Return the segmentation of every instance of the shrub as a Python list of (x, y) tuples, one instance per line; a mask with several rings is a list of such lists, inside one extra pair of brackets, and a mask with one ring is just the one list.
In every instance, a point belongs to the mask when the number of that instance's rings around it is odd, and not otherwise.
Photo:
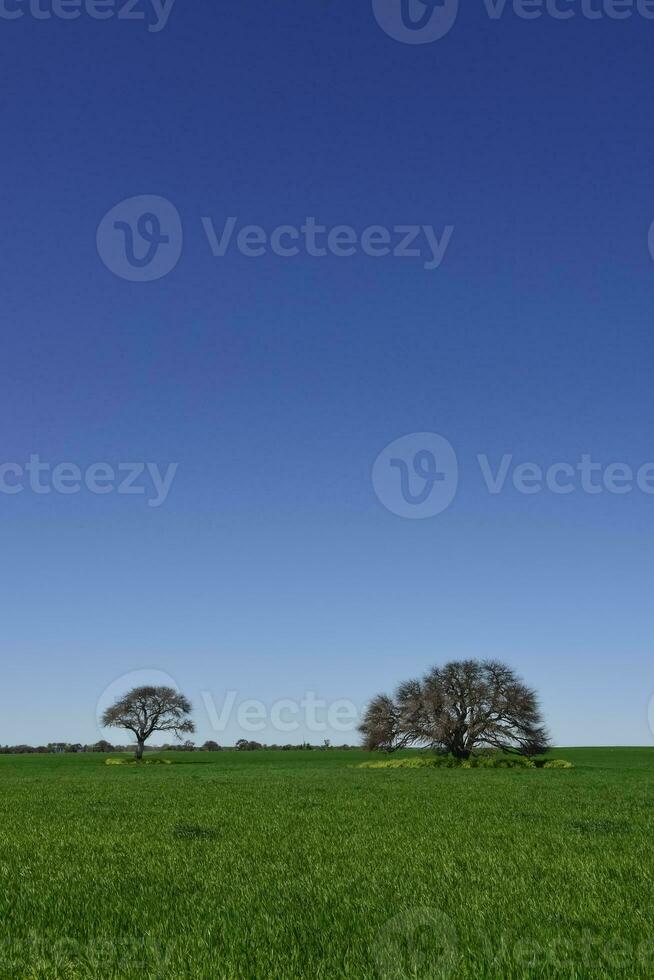
[(502, 769), (507, 768), (516, 769), (535, 768), (535, 764), (532, 759), (522, 756), (513, 756), (509, 757), (501, 757), (493, 760), (493, 768), (497, 768)]
[(463, 760), (458, 759), (451, 755), (437, 755), (428, 760), (427, 764), (437, 767), (446, 768), (461, 768)]
[(463, 760), (447, 755), (420, 756), (412, 758), (393, 759), (362, 763), (358, 768), (379, 769), (418, 768), (428, 767), (433, 768), (455, 768), (474, 769), (481, 768), (504, 769), (530, 769), (536, 767), (535, 761), (522, 756), (492, 756), (485, 755), (474, 755), (467, 759)]
[(567, 760), (561, 759), (552, 759), (545, 762), (543, 768), (550, 769), (566, 769), (573, 768), (573, 764)]
[(139, 766), (148, 765), (171, 765), (173, 761), (164, 759), (148, 759), (140, 761), (125, 759), (114, 759), (105, 759), (105, 765)]
[(357, 768), (378, 769), (418, 768), (427, 767), (431, 767), (437, 764), (434, 758), (423, 757), (409, 758), (382, 760), (360, 764)]

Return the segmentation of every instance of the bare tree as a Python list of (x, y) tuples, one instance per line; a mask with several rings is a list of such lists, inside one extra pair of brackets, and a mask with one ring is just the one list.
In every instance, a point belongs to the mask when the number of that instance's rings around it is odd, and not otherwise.
[(365, 749), (391, 752), (406, 746), (420, 745), (448, 752), (458, 758), (467, 759), (475, 749), (486, 747), (526, 755), (540, 754), (549, 747), (549, 737), (542, 718), (536, 693), (525, 685), (510, 667), (496, 660), (466, 660), (432, 668), (422, 680), (407, 681), (399, 686), (394, 697), (379, 695), (369, 704), (360, 728)]
[(172, 688), (165, 686), (144, 686), (134, 688), (125, 694), (103, 713), (102, 726), (122, 728), (132, 732), (136, 739), (136, 759), (141, 761), (146, 740), (156, 731), (171, 732), (179, 739), (183, 733), (191, 733), (195, 731), (195, 726), (188, 716), (193, 708), (186, 697)]

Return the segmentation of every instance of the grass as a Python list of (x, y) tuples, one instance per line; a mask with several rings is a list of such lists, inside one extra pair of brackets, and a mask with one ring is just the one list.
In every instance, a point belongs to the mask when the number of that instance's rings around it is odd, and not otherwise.
[(557, 749), (554, 754), (575, 763), (570, 770), (361, 769), (357, 765), (371, 757), (355, 752), (170, 753), (173, 766), (106, 766), (104, 756), (0, 756), (0, 978), (63, 978), (275, 978), (398, 978), (651, 977), (654, 973), (654, 749)]

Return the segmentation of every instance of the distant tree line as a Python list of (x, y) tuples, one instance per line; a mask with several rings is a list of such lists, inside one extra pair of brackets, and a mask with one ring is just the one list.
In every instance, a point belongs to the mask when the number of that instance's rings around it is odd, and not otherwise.
[[(267, 750), (288, 751), (308, 750), (323, 751), (335, 748), (342, 750), (348, 750), (356, 747), (345, 744), (333, 747), (327, 740), (320, 745), (313, 745), (307, 742), (299, 744), (268, 744), (242, 739), (233, 746), (223, 746), (212, 740), (208, 740), (199, 746), (190, 741), (158, 745), (146, 746), (144, 752), (179, 751), (203, 751), (207, 752), (224, 751), (248, 751)], [(110, 743), (104, 739), (92, 744), (56, 742), (45, 745), (33, 746), (24, 744), (0, 746), (0, 754), (8, 755), (29, 754), (102, 753), (126, 753), (135, 751), (135, 744), (120, 745)]]
[(299, 744), (263, 744), (256, 741), (239, 739), (234, 747), (235, 750), (240, 751), (274, 750), (287, 751), (291, 750), (320, 751), (326, 751), (335, 748), (342, 750), (348, 750), (358, 747), (347, 744), (332, 746), (329, 739), (325, 739), (322, 744), (316, 745), (306, 742)]
[(124, 751), (132, 751), (134, 746), (121, 746), (113, 745), (105, 740), (100, 740), (99, 742), (91, 744), (60, 742), (54, 742), (43, 745), (34, 746), (25, 744), (0, 746), (0, 754), (53, 754), (76, 753), (104, 753)]

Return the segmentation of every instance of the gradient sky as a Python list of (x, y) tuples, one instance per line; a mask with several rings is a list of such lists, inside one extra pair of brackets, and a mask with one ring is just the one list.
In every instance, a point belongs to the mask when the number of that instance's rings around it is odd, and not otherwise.
[[(356, 704), (448, 658), (491, 656), (507, 659), (537, 690), (558, 744), (651, 744), (647, 706), (654, 687), (652, 660), (654, 495), (487, 492), (475, 457), (576, 465), (584, 452), (601, 464), (654, 462), (652, 374), (654, 275), (647, 234), (654, 217), (654, 131), (651, 108), (654, 20), (522, 20), (509, 11), (496, 22), (467, 0), (450, 34), (430, 45), (399, 44), (377, 26), (369, 1), (178, 0), (165, 29), (153, 34), (139, 21), (0, 19), (4, 87), (2, 178), (3, 375), (1, 461), (23, 463), (34, 453), (50, 464), (146, 461), (180, 464), (169, 498), (157, 509), (133, 495), (0, 494), (3, 614), (0, 742), (93, 741), (96, 703), (106, 688), (131, 671), (149, 667), (170, 675), (196, 704), (197, 736), (230, 743), (242, 734), (233, 719), (224, 733), (212, 732), (201, 691), (220, 705), (228, 691), (272, 705), (278, 698), (349, 698)], [(441, 268), (427, 272), (419, 259), (212, 255), (201, 225), (203, 215), (221, 225), (229, 216), (270, 229), (314, 216), (327, 225), (453, 224), (455, 231)], [(104, 214), (124, 199), (149, 194), (170, 199), (182, 217), (185, 247), (176, 269), (155, 283), (127, 282), (111, 273), (98, 257), (95, 232)], [(383, 507), (372, 488), (371, 467), (387, 443), (413, 432), (438, 432), (453, 444), (460, 468), (458, 493), (448, 510), (427, 520), (404, 520)], [(266, 729), (261, 741), (300, 741), (305, 731), (284, 737)]]

